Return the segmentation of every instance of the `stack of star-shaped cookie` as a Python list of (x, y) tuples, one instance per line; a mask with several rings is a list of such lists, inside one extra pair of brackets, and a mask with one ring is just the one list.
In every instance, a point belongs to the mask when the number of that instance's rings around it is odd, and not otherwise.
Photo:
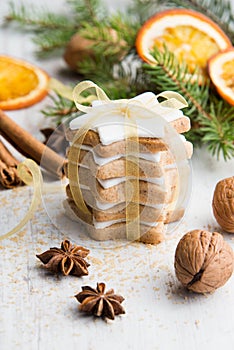
[[(110, 111), (109, 122), (105, 120), (105, 125), (91, 127), (87, 133), (81, 147), (80, 158), (78, 162), (79, 170), (79, 180), (83, 198), (92, 215), (91, 221), (87, 225), (87, 229), (91, 237), (97, 240), (121, 239), (126, 238), (126, 190), (125, 186), (126, 174), (126, 144), (123, 131), (124, 120), (122, 116), (113, 116)], [(156, 244), (164, 240), (165, 228), (166, 224), (180, 220), (184, 213), (184, 204), (178, 204), (178, 171), (173, 154), (164, 140), (159, 137), (153, 137), (145, 132), (139, 132), (139, 201), (141, 242)], [(190, 129), (190, 120), (179, 110), (168, 109), (164, 117), (179, 134), (186, 132)], [(74, 202), (69, 183), (66, 188), (67, 198), (64, 204), (67, 212), (72, 218), (82, 218), (82, 214)], [(71, 143), (76, 132), (86, 120), (85, 115), (72, 120), (66, 137)], [(186, 157), (185, 161), (191, 157), (193, 148), (191, 143), (187, 141), (184, 136), (180, 135), (180, 141), (184, 146)], [(144, 100), (148, 97), (152, 98), (153, 93), (145, 93)], [(130, 175), (134, 178), (134, 173)]]

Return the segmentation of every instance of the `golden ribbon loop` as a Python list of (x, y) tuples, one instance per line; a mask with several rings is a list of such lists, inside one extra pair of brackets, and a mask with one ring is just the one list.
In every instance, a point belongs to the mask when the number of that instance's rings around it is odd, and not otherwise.
[(78, 130), (74, 138), (72, 145), (69, 150), (68, 157), (68, 175), (70, 188), (74, 202), (81, 212), (82, 213), (84, 214), (84, 218), (83, 218), (85, 222), (89, 222), (91, 218), (91, 214), (83, 198), (83, 197), (80, 186), (79, 185), (79, 171), (78, 164), (80, 157), (80, 147), (82, 144), (89, 129), (86, 127), (87, 128), (82, 128)]
[[(70, 100), (75, 102), (77, 109), (86, 113), (92, 110), (94, 108), (90, 106), (83, 105), (83, 103), (90, 103), (96, 100), (102, 101), (104, 103), (126, 103), (126, 108), (128, 108), (128, 104), (132, 102), (146, 108), (149, 108), (142, 101), (134, 98), (128, 99), (110, 100), (104, 91), (98, 85), (93, 82), (88, 80), (78, 83), (73, 89), (63, 84), (59, 81), (53, 78), (50, 81), (50, 87), (60, 95)], [(154, 96), (157, 98), (161, 97), (165, 99), (165, 100), (161, 102), (150, 108), (152, 111), (157, 112), (159, 106), (176, 109), (180, 109), (184, 108), (188, 106), (187, 101), (179, 93), (172, 91), (165, 91)], [(96, 92), (96, 95), (91, 94), (85, 98), (81, 95), (84, 91), (89, 89), (94, 88)], [(125, 114), (118, 104), (117, 108), (119, 112)], [(164, 113), (162, 109), (160, 109), (160, 115), (163, 115)], [(169, 111), (165, 109), (165, 114)]]
[(19, 176), (22, 180), (22, 181), (28, 185), (30, 185), (33, 181), (34, 192), (31, 204), (26, 214), (20, 222), (11, 230), (7, 233), (0, 236), (0, 241), (6, 238), (8, 238), (18, 231), (24, 227), (27, 222), (31, 219), (39, 204), (41, 200), (42, 175), (41, 174), (40, 168), (38, 166), (34, 161), (30, 159), (26, 159), (26, 160), (18, 165), (18, 170)]
[[(104, 102), (111, 101), (102, 89), (92, 81), (84, 81), (78, 84), (77, 84), (73, 91), (73, 99), (76, 105), (77, 109), (83, 112), (88, 112), (93, 108), (89, 106), (85, 106), (81, 103), (87, 102), (91, 102), (95, 100), (99, 100)], [(85, 98), (81, 96), (82, 92), (90, 88), (94, 88), (96, 92), (96, 95), (93, 95), (89, 96), (89, 99)]]
[[(104, 98), (104, 94), (103, 89), (101, 93), (99, 90), (101, 90), (97, 85), (90, 81), (86, 81), (83, 87), (82, 86), (82, 90), (80, 93), (79, 91), (75, 92), (75, 97), (73, 98), (74, 91), (79, 90), (76, 85), (74, 89), (69, 86), (65, 85), (56, 79), (55, 78), (51, 78), (49, 83), (49, 87), (63, 97), (69, 100), (74, 101), (77, 106), (78, 110), (84, 111), (88, 111), (91, 107), (84, 106), (83, 103), (89, 103), (89, 104), (94, 100), (107, 98), (109, 101), (109, 99), (105, 94)], [(81, 97), (81, 93), (85, 90), (92, 87), (97, 89), (98, 90), (97, 95), (90, 95), (86, 97)], [(76, 93), (77, 95), (79, 97), (76, 97)], [(82, 83), (79, 84), (83, 84), (83, 81)]]
[[(137, 124), (135, 120), (131, 119), (129, 124), (128, 106), (125, 113), (125, 140), (126, 144), (125, 159), (125, 171), (126, 175), (125, 188), (125, 201), (126, 209), (125, 207), (126, 215), (126, 235), (127, 239), (131, 241), (138, 240), (140, 237), (140, 218), (139, 195), (140, 188), (139, 179), (139, 141), (138, 137)], [(136, 175), (132, 178), (132, 174)]]
[(164, 107), (176, 109), (180, 109), (184, 108), (188, 106), (187, 101), (184, 99), (185, 98), (178, 93), (173, 91), (165, 91), (156, 95), (156, 98), (161, 97), (165, 98), (166, 99), (159, 104)]

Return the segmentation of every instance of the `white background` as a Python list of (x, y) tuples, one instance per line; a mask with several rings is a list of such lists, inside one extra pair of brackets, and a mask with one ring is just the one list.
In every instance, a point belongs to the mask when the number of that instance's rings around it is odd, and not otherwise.
[[(72, 231), (67, 220), (63, 216), (59, 202), (62, 190), (60, 183), (55, 183), (53, 188), (60, 190), (52, 195), (48, 194), (34, 217), (19, 234), (0, 243), (0, 350), (20, 349), (27, 350), (82, 349), (87, 350), (124, 349), (182, 349), (189, 350), (221, 349), (230, 350), (234, 348), (234, 302), (233, 298), (234, 278), (230, 279), (225, 286), (210, 295), (198, 295), (186, 292), (176, 279), (173, 266), (175, 249), (180, 237), (188, 231), (196, 228), (222, 232), (213, 218), (211, 204), (215, 184), (222, 178), (233, 176), (234, 162), (215, 161), (205, 150), (196, 149), (192, 158), (193, 177), (192, 195), (183, 221), (170, 239), (158, 246), (149, 246), (141, 244), (132, 244), (115, 249), (105, 249), (84, 237), (79, 227)], [(68, 237), (77, 244), (81, 238), (87, 247), (91, 248), (89, 276), (81, 278), (52, 276), (44, 270), (34, 255), (54, 246), (58, 246), (64, 237)], [(125, 297), (124, 306), (127, 313), (113, 322), (108, 322), (81, 315), (74, 295), (80, 291), (82, 285), (94, 286), (101, 281), (106, 282), (107, 286)], [(6, 54), (25, 59), (43, 68), (51, 75), (65, 81), (75, 81), (76, 77), (67, 71), (66, 65), (61, 57), (40, 61), (36, 56), (30, 33), (21, 32), (13, 27), (1, 27), (0, 32), (0, 54)], [(1, 208), (0, 215), (0, 232), (4, 233), (17, 224), (29, 206), (32, 195), (32, 189), (25, 187), (10, 191), (0, 191)], [(39, 138), (39, 127), (47, 124), (40, 111), (50, 101), (47, 97), (43, 102), (24, 110), (8, 113), (13, 119)], [(56, 11), (66, 11), (65, 2), (58, 0), (48, 1), (40, 0), (40, 4)], [(0, 22), (8, 10), (7, 1), (0, 0), (1, 15)], [(234, 247), (233, 235), (224, 234), (224, 238)], [(121, 8), (127, 1), (117, 1), (112, 6)], [(27, 2), (36, 6), (36, 1), (31, 0)]]

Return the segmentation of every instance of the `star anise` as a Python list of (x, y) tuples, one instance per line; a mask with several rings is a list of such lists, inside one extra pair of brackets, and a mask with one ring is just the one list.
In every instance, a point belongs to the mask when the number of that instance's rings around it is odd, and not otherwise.
[(51, 248), (40, 255), (36, 255), (42, 262), (46, 268), (53, 272), (57, 273), (61, 272), (65, 275), (69, 275), (69, 274), (80, 277), (78, 276), (88, 275), (87, 267), (91, 265), (83, 259), (89, 254), (89, 250), (81, 246), (72, 245), (69, 240), (64, 240), (61, 244), (61, 248), (57, 248), (55, 247)]
[(124, 300), (122, 296), (115, 294), (113, 289), (111, 289), (105, 293), (105, 283), (97, 283), (97, 288), (95, 289), (89, 286), (82, 286), (82, 292), (78, 293), (75, 297), (81, 304), (80, 306), (80, 310), (87, 313), (92, 314), (99, 317), (108, 318), (113, 320), (115, 317), (115, 315), (125, 314), (125, 310), (121, 304)]

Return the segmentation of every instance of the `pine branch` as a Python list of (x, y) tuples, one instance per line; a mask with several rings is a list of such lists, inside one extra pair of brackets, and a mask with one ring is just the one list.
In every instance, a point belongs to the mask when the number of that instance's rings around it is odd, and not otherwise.
[(79, 63), (79, 72), (88, 79), (100, 82), (106, 81), (110, 81), (113, 77), (113, 65), (115, 61), (112, 56), (112, 59), (109, 57), (98, 55), (96, 55), (95, 58), (89, 57)]
[(134, 47), (135, 43), (136, 35), (137, 32), (140, 28), (140, 22), (133, 18), (127, 10), (126, 13), (119, 13), (121, 12), (112, 15), (109, 19), (109, 23), (110, 27), (114, 29), (118, 34), (119, 38), (127, 42), (127, 43), (130, 48)]
[[(143, 68), (146, 74), (149, 74), (151, 81), (155, 86), (154, 90), (160, 91), (165, 90), (169, 90), (176, 91), (180, 93), (184, 96), (188, 103), (189, 107), (186, 111), (190, 118), (196, 118), (197, 112), (202, 113), (206, 113), (203, 107), (207, 105), (209, 90), (209, 86), (204, 82), (200, 84), (201, 76), (197, 75), (196, 71), (191, 75), (187, 66), (184, 62), (184, 64), (179, 63), (177, 59), (173, 53), (169, 52), (165, 45), (163, 49), (165, 50), (161, 51), (155, 47), (151, 54), (155, 59), (158, 65), (153, 65), (143, 64)], [(208, 119), (211, 119), (210, 116), (206, 115)]]
[(47, 106), (41, 111), (44, 116), (52, 118), (56, 123), (57, 126), (61, 124), (64, 120), (67, 120), (72, 118), (73, 113), (77, 113), (77, 109), (74, 102), (67, 99), (55, 92), (54, 94), (50, 94), (49, 96), (51, 100), (52, 104), (52, 105)]
[(151, 89), (149, 80), (142, 70), (141, 63), (139, 63), (139, 59), (134, 50), (131, 50), (125, 58), (121, 60), (113, 56), (105, 56), (102, 52), (96, 53), (95, 58), (90, 57), (79, 63), (79, 70), (85, 77), (85, 79), (93, 80), (97, 84), (104, 89), (108, 96), (112, 99), (130, 98), (148, 89)]
[(33, 28), (40, 32), (46, 29), (54, 29), (52, 30), (59, 29), (74, 29), (74, 25), (66, 16), (49, 12), (45, 8), (41, 8), (35, 9), (35, 7), (26, 6), (22, 4), (16, 8), (15, 3), (11, 2), (9, 4), (10, 9), (9, 10), (9, 14), (4, 18), (8, 22), (14, 21), (24, 27), (27, 26), (31, 29)]
[(234, 145), (233, 141), (234, 129), (233, 125), (234, 117), (234, 107), (231, 107), (223, 101), (214, 97), (211, 90), (206, 82), (200, 83), (200, 77), (196, 78), (196, 72), (188, 80), (188, 66), (179, 64), (173, 53), (169, 52), (166, 47), (162, 53), (155, 47), (152, 54), (157, 63), (155, 66), (144, 64), (145, 73), (150, 75), (151, 82), (155, 84), (155, 90), (170, 90), (180, 92), (187, 100), (189, 107), (183, 111), (189, 116), (193, 124), (193, 128), (188, 135), (193, 141), (200, 137), (200, 142), (207, 144), (208, 148), (212, 154), (218, 157), (222, 154), (225, 160), (232, 157), (234, 153)]
[[(22, 4), (16, 7), (13, 1), (9, 3), (10, 8), (8, 16), (5, 18), (7, 22), (15, 21), (21, 26), (25, 28), (25, 26), (35, 33), (33, 40), (38, 47), (38, 54), (42, 57), (47, 55), (48, 53), (53, 52), (59, 48), (64, 48), (67, 44), (73, 34), (79, 30), (81, 35), (96, 41), (98, 45), (95, 45), (95, 49), (111, 55), (115, 54), (119, 51), (123, 51), (123, 45), (119, 48), (119, 42), (124, 41), (126, 46), (133, 47), (138, 26), (127, 15), (119, 14), (107, 15), (107, 11), (100, 0), (67, 0), (68, 5), (71, 7), (71, 15), (67, 16), (51, 13), (42, 8), (35, 9), (35, 7), (27, 7)], [(110, 27), (115, 31), (115, 37), (110, 35)]]
[[(201, 132), (203, 133), (202, 142), (208, 145), (208, 149), (209, 149), (213, 156), (216, 155), (218, 160), (221, 154), (225, 160), (230, 159), (234, 157), (234, 107), (230, 107), (230, 105), (221, 100), (215, 101), (210, 101), (209, 108), (210, 112), (209, 113), (212, 118), (211, 120), (205, 119), (201, 119)], [(210, 98), (213, 99), (213, 97)]]
[(26, 6), (22, 4), (16, 7), (14, 3), (10, 2), (9, 4), (10, 8), (8, 16), (5, 19), (7, 23), (14, 21), (18, 23), (23, 29), (27, 28), (34, 33), (33, 40), (38, 48), (37, 54), (41, 57), (46, 57), (50, 53), (56, 53), (57, 49), (64, 49), (71, 37), (78, 29), (78, 24), (71, 18), (67, 16), (50, 12), (43, 8), (38, 8)]
[[(74, 34), (73, 31), (67, 31), (61, 30), (57, 29), (59, 30), (48, 30), (45, 32), (38, 33), (37, 35), (33, 37), (33, 42), (38, 46), (37, 55), (40, 57), (44, 58), (48, 56), (49, 55), (54, 55), (57, 49), (58, 50), (63, 51), (65, 46), (66, 46), (72, 35)], [(61, 55), (62, 57), (62, 52)]]
[(141, 25), (150, 17), (160, 11), (166, 8), (165, 1), (155, 0), (134, 0), (130, 6), (129, 5), (127, 10), (130, 16), (134, 18)]
[(73, 14), (76, 21), (86, 23), (84, 22), (93, 23), (97, 23), (103, 21), (107, 18), (107, 10), (101, 0), (67, 0), (68, 5), (71, 7), (71, 11)]
[(37, 51), (37, 55), (40, 57), (45, 57), (49, 54), (55, 53), (55, 50), (59, 49), (63, 50), (67, 43), (70, 39), (73, 34), (74, 34), (72, 30), (71, 31), (67, 30), (65, 31), (61, 29), (57, 29), (56, 31), (52, 30), (48, 30), (45, 32), (41, 32), (34, 36), (33, 41), (39, 48)]
[(115, 56), (121, 54), (121, 52), (124, 52), (124, 47), (126, 49), (127, 44), (122, 39), (119, 33), (112, 29), (107, 25), (103, 23), (98, 23), (94, 28), (92, 24), (85, 23), (79, 33), (81, 36), (92, 41), (93, 42), (92, 49), (93, 53), (94, 51), (95, 56), (109, 56), (112, 62), (117, 59), (111, 56)]
[(96, 56), (108, 56), (112, 62), (117, 61), (121, 58), (122, 59), (135, 45), (135, 41), (137, 30), (139, 29), (139, 25), (129, 18), (127, 14), (117, 13), (111, 15), (102, 22), (98, 22), (94, 24), (89, 22), (82, 23), (82, 27), (79, 31), (79, 35), (93, 42), (92, 49)]

